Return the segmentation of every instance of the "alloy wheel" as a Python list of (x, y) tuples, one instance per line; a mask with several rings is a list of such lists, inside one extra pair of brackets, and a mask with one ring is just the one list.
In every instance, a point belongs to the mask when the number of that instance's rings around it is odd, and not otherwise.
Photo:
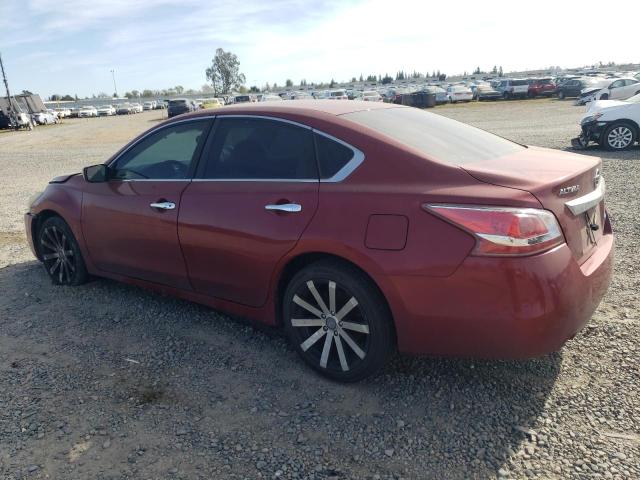
[(62, 230), (54, 225), (43, 229), (40, 237), (40, 241), (42, 257), (45, 267), (52, 278), (56, 280), (61, 284), (71, 284), (76, 272), (76, 260), (73, 248), (70, 240)]
[(633, 133), (629, 127), (623, 125), (614, 128), (608, 133), (607, 138), (608, 145), (612, 148), (617, 149), (623, 149), (627, 147), (631, 144), (633, 137)]
[(334, 281), (318, 280), (309, 280), (300, 286), (293, 296), (289, 311), (291, 316), (289, 320), (296, 341), (305, 356), (314, 364), (326, 371), (335, 372), (348, 372), (357, 367), (366, 358), (370, 345), (370, 325), (356, 297), (344, 287)]

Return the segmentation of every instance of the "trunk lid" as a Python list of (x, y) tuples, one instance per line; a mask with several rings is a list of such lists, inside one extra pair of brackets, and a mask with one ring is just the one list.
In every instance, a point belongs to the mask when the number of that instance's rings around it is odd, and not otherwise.
[[(600, 158), (536, 147), (530, 147), (516, 154), (464, 165), (464, 170), (477, 179), (483, 182), (526, 191), (534, 195), (544, 208), (553, 212), (561, 225), (566, 241), (576, 260), (581, 264), (592, 254), (593, 250), (602, 234), (604, 215), (604, 181), (600, 176), (602, 172), (602, 162)], [(598, 225), (597, 231), (588, 225)]]

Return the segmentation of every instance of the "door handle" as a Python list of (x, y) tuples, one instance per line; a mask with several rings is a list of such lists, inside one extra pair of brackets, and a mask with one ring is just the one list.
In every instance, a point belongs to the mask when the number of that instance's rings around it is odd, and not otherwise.
[(164, 202), (151, 203), (150, 206), (152, 208), (166, 210), (172, 210), (176, 207), (175, 203), (166, 201), (162, 201)]
[(265, 209), (269, 211), (280, 211), (290, 213), (294, 213), (302, 211), (302, 207), (300, 204), (292, 203), (288, 203), (286, 204), (269, 204), (265, 206)]

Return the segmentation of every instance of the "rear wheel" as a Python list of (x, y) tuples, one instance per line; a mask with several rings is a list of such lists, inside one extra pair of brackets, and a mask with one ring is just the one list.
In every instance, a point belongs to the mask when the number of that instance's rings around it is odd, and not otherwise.
[(608, 100), (609, 96), (607, 93), (600, 95), (600, 100)]
[(563, 100), (565, 99), (565, 95), (564, 91), (560, 90), (557, 95), (557, 96), (559, 100)]
[(283, 299), (283, 319), (286, 331), (297, 352), (313, 369), (330, 378), (346, 382), (358, 381), (378, 371), (385, 363), (392, 349), (394, 338), (391, 316), (385, 303), (378, 290), (362, 272), (351, 266), (332, 261), (323, 261), (311, 265), (296, 274), (287, 287)]
[(627, 123), (618, 122), (611, 125), (604, 131), (600, 141), (601, 146), (610, 150), (624, 150), (633, 145), (637, 138), (637, 133), (633, 126)]
[(59, 217), (50, 217), (44, 221), (39, 230), (37, 238), (39, 252), (46, 271), (54, 284), (75, 286), (86, 282), (88, 276), (85, 264), (77, 242), (68, 225)]

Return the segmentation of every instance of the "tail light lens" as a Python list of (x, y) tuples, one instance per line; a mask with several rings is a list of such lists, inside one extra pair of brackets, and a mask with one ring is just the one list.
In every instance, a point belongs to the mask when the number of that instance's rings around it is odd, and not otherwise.
[(492, 207), (457, 205), (440, 205), (424, 204), (423, 208), (470, 233), (476, 237), (477, 243), (472, 255), (491, 256), (498, 256), (529, 255), (542, 252), (564, 243), (564, 237), (555, 216), (547, 210), (527, 208)]

